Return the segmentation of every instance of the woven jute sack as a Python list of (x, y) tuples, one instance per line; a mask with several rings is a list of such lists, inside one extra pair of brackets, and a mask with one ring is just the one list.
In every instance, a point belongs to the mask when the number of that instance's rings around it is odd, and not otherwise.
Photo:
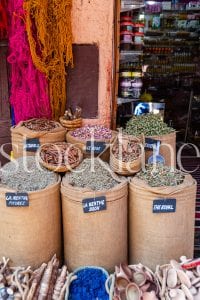
[[(63, 233), (64, 237), (64, 257), (69, 269), (72, 270), (80, 266), (93, 265), (101, 266), (112, 272), (114, 271), (114, 266), (123, 261), (127, 261), (127, 198), (128, 192), (127, 181), (122, 182), (112, 189), (104, 191), (94, 191), (84, 188), (72, 187), (64, 178), (61, 185), (62, 205)], [(106, 210), (96, 212), (84, 213), (82, 203), (83, 199), (99, 197), (104, 195), (106, 198)]]
[(121, 160), (115, 157), (113, 153), (113, 148), (118, 141), (118, 139), (116, 136), (115, 140), (111, 146), (110, 153), (110, 166), (113, 171), (118, 174), (127, 176), (130, 175), (134, 174), (140, 171), (142, 164), (143, 160), (143, 156), (144, 152), (142, 148), (143, 148), (143, 143), (142, 143), (140, 138), (138, 138), (131, 136), (123, 136), (120, 141), (121, 145), (121, 148), (126, 139), (131, 139), (135, 141), (136, 143), (141, 144), (141, 153), (138, 157), (138, 158), (132, 161), (128, 162), (124, 162)]
[[(66, 135), (66, 138), (67, 142), (73, 144), (77, 147), (83, 152), (84, 158), (86, 158), (91, 157), (91, 154), (86, 152), (86, 145), (87, 141), (86, 140), (82, 140), (73, 136), (72, 133), (74, 131), (68, 131)], [(103, 160), (107, 162), (109, 162), (110, 156), (110, 146), (114, 141), (117, 135), (117, 133), (116, 131), (112, 131), (112, 138), (110, 139), (101, 139), (95, 140), (93, 141), (100, 142), (105, 142), (106, 144), (106, 149), (100, 154), (94, 156), (97, 156)]]
[(47, 143), (61, 142), (65, 142), (66, 128), (62, 127), (60, 123), (56, 122), (58, 125), (58, 127), (50, 131), (34, 131), (29, 129), (24, 126), (22, 126), (24, 122), (20, 122), (15, 126), (11, 127), (11, 138), (12, 142), (13, 156), (14, 158), (18, 158), (27, 155), (27, 156), (31, 156), (35, 155), (35, 152), (28, 151), (24, 150), (24, 144), (26, 140), (27, 139), (39, 138), (40, 145)]
[(9, 257), (14, 266), (31, 266), (35, 268), (39, 267), (43, 262), (48, 262), (55, 253), (60, 259), (61, 255), (61, 216), (60, 193), (60, 177), (58, 177), (58, 182), (42, 190), (28, 193), (29, 199), (29, 207), (7, 207), (5, 197), (7, 192), (15, 192), (7, 187), (0, 187), (0, 236), (1, 243), (0, 244), (0, 257)]
[[(191, 175), (186, 175), (183, 183), (175, 187), (151, 187), (143, 181), (137, 178), (133, 178), (129, 185), (129, 263), (132, 264), (141, 262), (154, 270), (157, 264), (162, 265), (174, 258), (177, 260), (183, 255), (189, 257), (193, 257), (194, 243), (195, 202), (196, 198), (196, 192), (197, 184)], [(153, 213), (153, 201), (158, 199), (176, 199), (176, 211), (173, 213)]]
[[(176, 165), (176, 132), (173, 132), (168, 134), (157, 136), (145, 136), (145, 138), (148, 138), (160, 141), (161, 143), (159, 154), (163, 156), (165, 160), (165, 165), (173, 167), (177, 166)], [(145, 159), (147, 163), (149, 158), (149, 157), (154, 154), (152, 150), (145, 149)]]

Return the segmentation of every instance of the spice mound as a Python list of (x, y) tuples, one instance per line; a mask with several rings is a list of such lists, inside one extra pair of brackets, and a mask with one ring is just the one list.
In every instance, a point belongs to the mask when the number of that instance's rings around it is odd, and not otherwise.
[(59, 143), (49, 144), (42, 145), (40, 149), (40, 157), (42, 161), (44, 163), (56, 166), (69, 167), (74, 168), (79, 165), (82, 159), (82, 155), (81, 150), (71, 144), (62, 142)]
[(96, 269), (91, 267), (87, 267), (76, 272), (75, 275), (78, 277), (71, 284), (69, 290), (69, 300), (88, 300), (95, 299), (108, 300), (109, 296), (106, 290), (105, 285), (105, 284), (107, 277), (101, 269)]
[(54, 173), (42, 167), (36, 162), (36, 158), (30, 156), (28, 157), (22, 157), (16, 160), (10, 162), (5, 165), (0, 171), (0, 177), (1, 181), (0, 182), (8, 187), (13, 189), (17, 191), (27, 192), (28, 191), (35, 191), (46, 188), (48, 186), (57, 182), (59, 177)]
[(105, 127), (101, 125), (88, 125), (77, 129), (72, 132), (72, 136), (76, 138), (78, 138), (82, 140), (87, 140), (93, 138), (97, 140), (104, 140), (111, 139), (112, 137), (112, 131), (108, 128)]
[(98, 191), (104, 190), (108, 190), (112, 188), (117, 185), (120, 181), (120, 178), (118, 181), (118, 176), (113, 174), (108, 164), (104, 162), (97, 158), (93, 158), (95, 159), (87, 159), (83, 160), (81, 164), (72, 172), (68, 174), (69, 173), (66, 173), (65, 178), (69, 184), (76, 187), (87, 188)]
[(135, 160), (138, 159), (141, 154), (142, 150), (138, 139), (136, 139), (129, 137), (122, 137), (122, 139), (117, 139), (112, 148), (112, 152), (115, 158), (123, 162), (130, 162)]
[(174, 129), (170, 127), (165, 123), (162, 120), (159, 114), (155, 115), (157, 114), (147, 113), (149, 114), (145, 114), (138, 116), (134, 116), (128, 121), (125, 129), (125, 133), (129, 135), (139, 136), (139, 135), (143, 134), (146, 136), (150, 136), (163, 135), (168, 134), (175, 131)]
[(22, 125), (23, 126), (33, 131), (52, 131), (52, 130), (61, 126), (59, 123), (52, 120), (46, 119), (39, 119), (35, 118), (28, 121), (24, 121)]
[(152, 187), (171, 186), (176, 186), (182, 183), (184, 183), (183, 182), (185, 178), (184, 174), (180, 171), (176, 169), (174, 169), (174, 170), (167, 166), (157, 163), (159, 164), (153, 165), (154, 164), (148, 165), (146, 165), (146, 169), (139, 172), (136, 176), (138, 178), (145, 181), (148, 185)]

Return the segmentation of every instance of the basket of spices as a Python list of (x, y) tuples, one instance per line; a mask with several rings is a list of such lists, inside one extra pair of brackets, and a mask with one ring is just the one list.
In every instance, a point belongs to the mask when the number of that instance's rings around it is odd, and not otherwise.
[(192, 257), (194, 248), (194, 226), (195, 212), (196, 192), (197, 184), (191, 175), (183, 173), (179, 170), (157, 163), (148, 165), (131, 179), (129, 186), (129, 259), (130, 263), (143, 261), (143, 263), (155, 271), (156, 265), (161, 265), (172, 258), (177, 259), (184, 253), (187, 257)]
[(101, 156), (102, 160), (109, 161), (109, 154), (110, 145), (114, 140), (116, 136), (116, 132), (115, 132), (104, 126), (100, 125), (87, 125), (85, 126), (77, 129), (73, 131), (69, 131), (66, 136), (67, 142), (74, 144), (83, 151), (85, 157), (90, 157), (92, 152), (95, 156)]
[(141, 168), (142, 160), (143, 148), (141, 142), (141, 140), (135, 137), (131, 136), (127, 136), (123, 135), (125, 136), (117, 136), (111, 148), (110, 155), (110, 165), (112, 170), (116, 173), (123, 175), (130, 175), (139, 172)]
[(64, 240), (64, 256), (65, 260), (68, 264), (69, 269), (72, 270), (80, 266), (89, 265), (94, 265), (101, 266), (110, 271), (113, 271), (114, 265), (127, 260), (127, 197), (128, 188), (127, 180), (116, 175), (110, 168), (108, 164), (97, 158), (90, 159), (86, 157), (74, 171), (66, 173), (63, 178), (61, 187), (62, 203), (63, 234)]
[(78, 106), (73, 114), (72, 110), (70, 108), (67, 110), (65, 112), (64, 116), (60, 117), (60, 119), (59, 120), (63, 127), (65, 127), (68, 131), (73, 130), (82, 126), (82, 117), (81, 119), (82, 109), (79, 107)]
[(15, 126), (11, 127), (11, 133), (13, 153), (14, 158), (18, 158), (25, 155), (29, 156), (33, 156), (37, 151), (41, 145), (46, 143), (63, 142), (65, 141), (66, 129), (58, 122), (52, 120), (44, 119), (39, 119), (35, 118), (27, 121), (18, 122), (20, 123)]
[(66, 172), (78, 166), (82, 160), (83, 159), (83, 155), (80, 149), (71, 144), (63, 142), (59, 143), (50, 144), (45, 144), (40, 147), (38, 155), (39, 155), (39, 160), (42, 165), (46, 168), (53, 171), (58, 172)]
[[(145, 138), (145, 158), (147, 164), (149, 159), (153, 155), (158, 153), (162, 156), (164, 160), (166, 165), (174, 167), (176, 163), (176, 133), (174, 129), (170, 127), (164, 122), (159, 114), (147, 113), (149, 114), (145, 114), (137, 116), (133, 116), (127, 123), (124, 133), (130, 135), (137, 136), (137, 137), (143, 134)], [(159, 145), (158, 151), (153, 151), (156, 146)]]
[(61, 255), (61, 223), (60, 216), (61, 212), (60, 203), (60, 176), (42, 167), (37, 161), (35, 156), (27, 156), (9, 162), (0, 169), (0, 229), (0, 238), (1, 242), (0, 247), (0, 257), (7, 256), (12, 258), (12, 263), (15, 267), (20, 265), (37, 267), (50, 259), (55, 253), (60, 259)]

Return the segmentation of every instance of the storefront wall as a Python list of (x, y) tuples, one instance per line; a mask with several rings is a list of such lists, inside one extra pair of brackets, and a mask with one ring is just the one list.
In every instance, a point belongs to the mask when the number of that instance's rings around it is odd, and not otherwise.
[(72, 24), (74, 39), (74, 44), (96, 44), (99, 49), (99, 72), (98, 95), (98, 119), (85, 119), (83, 122), (93, 124), (103, 124), (110, 127), (111, 119), (112, 88), (113, 44), (113, 31), (114, 9), (114, 0), (74, 0), (73, 3), (72, 20)]

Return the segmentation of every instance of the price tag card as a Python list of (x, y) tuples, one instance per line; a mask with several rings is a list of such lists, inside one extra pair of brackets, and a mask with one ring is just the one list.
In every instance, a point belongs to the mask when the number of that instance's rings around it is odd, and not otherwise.
[(83, 209), (84, 213), (96, 212), (104, 210), (106, 210), (106, 197), (104, 196), (100, 196), (102, 197), (87, 198), (82, 200)]
[(168, 199), (157, 199), (153, 201), (153, 213), (172, 213), (176, 212), (176, 199), (172, 198)]
[(36, 152), (39, 148), (40, 146), (40, 142), (38, 138), (34, 138), (32, 139), (26, 139), (25, 143), (24, 144), (24, 150), (32, 152)]
[(160, 142), (160, 141), (153, 139), (149, 138), (145, 138), (145, 149), (153, 150), (153, 147), (156, 147), (158, 142), (159, 144)]
[(9, 207), (27, 207), (29, 206), (29, 202), (28, 193), (15, 193), (7, 192), (5, 196), (6, 200), (6, 206)]
[(89, 141), (87, 141), (86, 144), (86, 152), (89, 153), (94, 152), (95, 154), (99, 154), (103, 152), (104, 151), (106, 147), (106, 143), (105, 142), (101, 142), (93, 141), (95, 142)]

